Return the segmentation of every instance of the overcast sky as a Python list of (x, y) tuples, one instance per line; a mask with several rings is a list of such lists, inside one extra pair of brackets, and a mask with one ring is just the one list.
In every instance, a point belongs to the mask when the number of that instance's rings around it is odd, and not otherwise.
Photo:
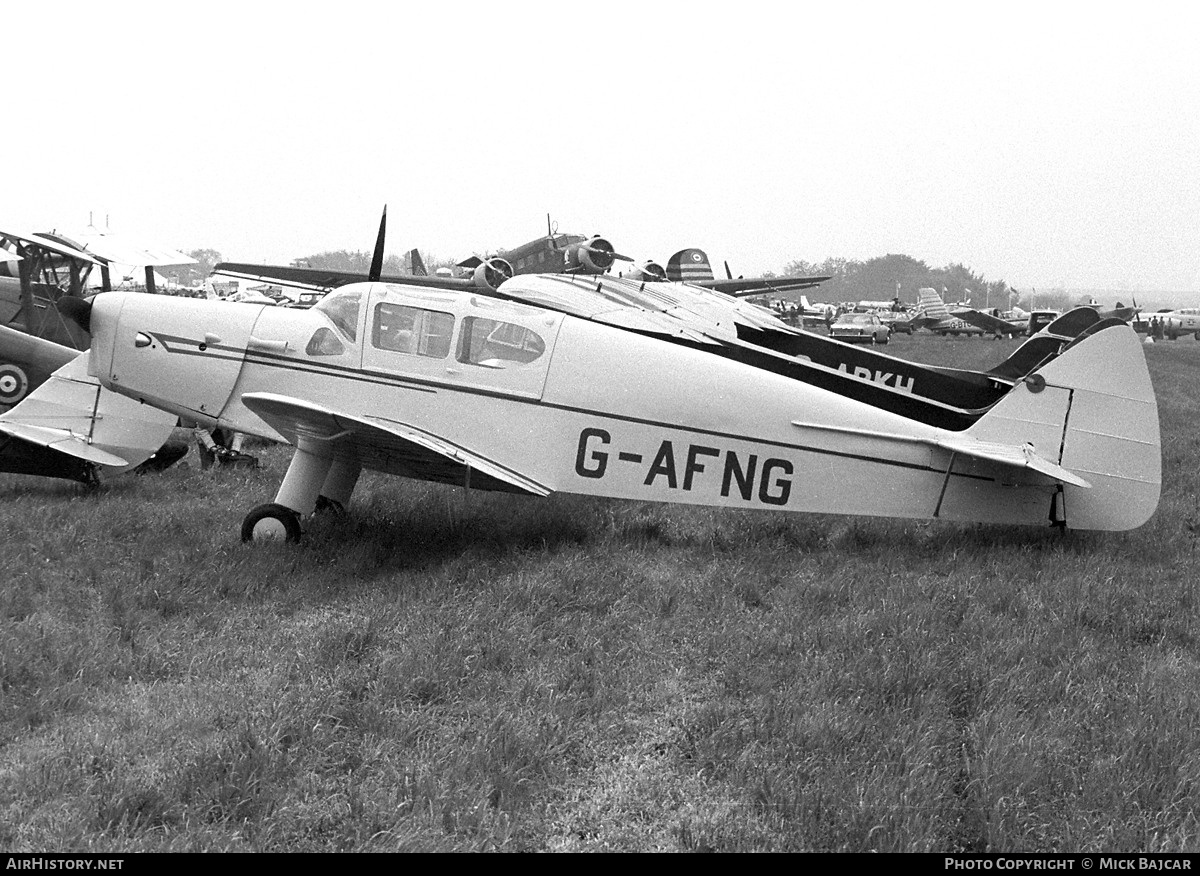
[(562, 231), (605, 234), (624, 254), (662, 260), (684, 246), (699, 246), (740, 273), (780, 272), (789, 261), (905, 253), (937, 267), (956, 261), (1015, 286), (1148, 290), (1200, 290), (1200, 16), (1183, 3), (1098, 4), (1086, 3), (656, 3), (429, 3), (425, 12), (383, 3), (129, 3), (27, 4), (4, 12), (7, 131), (0, 149), (6, 174), (0, 221), (27, 230), (104, 225), (176, 249), (214, 248), (228, 260), (280, 262), (327, 249), (371, 249), (382, 204), (388, 204), (390, 253), (412, 248), (455, 258), (517, 245), (543, 233), (548, 212)]

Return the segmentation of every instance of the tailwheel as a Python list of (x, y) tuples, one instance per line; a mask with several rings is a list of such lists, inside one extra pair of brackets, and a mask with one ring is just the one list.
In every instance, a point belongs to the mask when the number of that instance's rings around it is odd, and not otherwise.
[(243, 520), (241, 531), (242, 542), (251, 542), (284, 541), (294, 543), (300, 542), (302, 534), (299, 514), (284, 505), (272, 503), (255, 506)]

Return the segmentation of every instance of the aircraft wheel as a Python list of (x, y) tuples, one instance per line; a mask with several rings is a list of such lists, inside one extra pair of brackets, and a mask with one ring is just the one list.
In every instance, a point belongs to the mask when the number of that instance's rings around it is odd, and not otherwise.
[(299, 515), (291, 509), (277, 503), (269, 503), (254, 507), (243, 520), (241, 531), (242, 542), (285, 541), (295, 543), (300, 541), (302, 534)]

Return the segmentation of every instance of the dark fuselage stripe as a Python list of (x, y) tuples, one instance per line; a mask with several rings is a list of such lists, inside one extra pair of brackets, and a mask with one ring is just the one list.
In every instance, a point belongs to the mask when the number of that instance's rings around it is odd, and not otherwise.
[[(440, 390), (496, 398), (510, 402), (619, 421), (706, 436), (760, 444), (779, 448), (920, 471), (943, 472), (930, 466), (904, 462), (740, 434), (609, 412), (605, 412), (511, 395), (500, 391), (449, 384), (416, 378), (407, 378), (379, 372), (367, 372), (348, 366), (307, 363), (275, 354), (246, 350), (243, 355), (247, 363), (293, 371), (305, 371), (367, 384), (390, 386), (394, 388), (436, 393)], [(169, 352), (185, 355), (209, 355), (198, 351), (172, 349), (163, 344)], [(989, 477), (955, 472), (953, 476), (988, 481), (995, 480)], [(222, 360), (239, 361), (243, 356), (219, 356)], [(209, 350), (217, 349), (238, 352), (235, 348), (210, 346)]]

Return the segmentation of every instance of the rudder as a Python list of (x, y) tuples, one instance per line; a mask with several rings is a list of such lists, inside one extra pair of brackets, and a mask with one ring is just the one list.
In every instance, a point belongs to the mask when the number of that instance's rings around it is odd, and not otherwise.
[(1021, 381), (966, 433), (972, 438), (1006, 444), (1031, 445), (1035, 454), (1072, 472), (1088, 482), (1089, 488), (1064, 483), (1047, 510), (1047, 521), (1076, 529), (1119, 531), (1136, 528), (1151, 518), (1157, 506), (1161, 487), (1161, 446), (1157, 404), (1141, 344), (1129, 326), (1115, 325), (1081, 337), (1060, 355)]

